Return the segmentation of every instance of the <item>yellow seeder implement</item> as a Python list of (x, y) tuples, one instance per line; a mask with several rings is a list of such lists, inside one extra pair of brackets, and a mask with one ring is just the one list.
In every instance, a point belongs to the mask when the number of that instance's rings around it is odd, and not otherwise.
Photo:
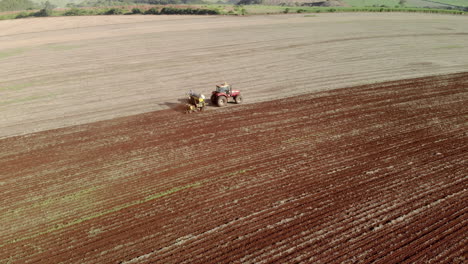
[(205, 106), (207, 105), (206, 100), (205, 102), (205, 97), (203, 94), (199, 94), (192, 91), (190, 91), (188, 95), (189, 95), (188, 102), (186, 105), (186, 108), (185, 113), (191, 113), (197, 111), (203, 111)]

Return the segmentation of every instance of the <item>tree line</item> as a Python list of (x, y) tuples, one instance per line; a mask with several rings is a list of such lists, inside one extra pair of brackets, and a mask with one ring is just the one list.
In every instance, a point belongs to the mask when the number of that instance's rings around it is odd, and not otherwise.
[[(160, 5), (197, 4), (208, 4), (203, 0), (85, 0), (81, 1), (77, 1), (77, 3), (71, 2), (65, 5), (70, 8), (75, 7), (94, 7), (117, 6), (134, 5), (143, 4), (156, 5)], [(30, 0), (0, 0), (0, 12), (9, 11), (31, 10), (36, 9), (43, 9), (47, 2), (50, 5), (49, 1), (44, 0), (43, 4), (38, 4)]]
[(67, 7), (93, 7), (114, 6), (137, 5), (141, 4), (156, 5), (166, 5), (189, 4), (208, 4), (203, 0), (85, 0), (76, 4), (72, 3), (67, 4)]

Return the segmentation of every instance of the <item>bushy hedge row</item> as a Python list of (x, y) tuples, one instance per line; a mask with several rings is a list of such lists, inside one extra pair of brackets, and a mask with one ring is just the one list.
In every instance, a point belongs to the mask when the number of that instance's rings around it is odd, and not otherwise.
[(123, 10), (119, 8), (111, 8), (109, 9), (102, 14), (105, 15), (119, 15), (124, 14), (124, 10)]
[(176, 14), (195, 15), (216, 15), (220, 14), (220, 10), (206, 9), (193, 9), (189, 7), (190, 8), (179, 8), (169, 7), (165, 7), (160, 10), (160, 14)]
[(48, 6), (50, 5), (49, 2), (45, 2), (48, 4), (45, 7), (36, 12), (22, 12), (18, 14), (15, 18), (19, 18), (34, 17), (45, 17), (52, 16), (53, 14), (53, 8), (52, 6)]
[(89, 12), (87, 10), (78, 8), (71, 8), (71, 9), (66, 11), (64, 14), (66, 16), (80, 16), (89, 15)]
[[(134, 8), (130, 10), (123, 7), (102, 8), (96, 9), (72, 8), (65, 11), (58, 11), (47, 8), (42, 9), (36, 12), (22, 12), (16, 15), (16, 18), (55, 16), (73, 16), (96, 15), (130, 15), (134, 14), (157, 15), (221, 15), (219, 14), (244, 15), (248, 13), (243, 7), (235, 6), (235, 11), (223, 12), (223, 9), (215, 8), (210, 9), (206, 8), (194, 8), (188, 7), (184, 8), (170, 7), (164, 7), (161, 9), (154, 7), (147, 9)], [(277, 10), (280, 12), (285, 13), (310, 13), (333, 12), (403, 12), (426, 13), (455, 14), (466, 14), (465, 12), (458, 10), (430, 9), (416, 8), (394, 8), (372, 7), (357, 8), (349, 7), (287, 7), (289, 8)]]
[(64, 12), (60, 12), (54, 11), (54, 13), (48, 10), (41, 10), (37, 12), (23, 12), (16, 15), (16, 18), (36, 17), (55, 16), (74, 16), (97, 15), (130, 15), (135, 14), (158, 15), (172, 15), (176, 14), (185, 15), (217, 15), (222, 13), (217, 9), (189, 8), (191, 7), (185, 8), (165, 7), (161, 9), (153, 8), (148, 9), (145, 11), (139, 8), (134, 8), (130, 11), (121, 8), (117, 8), (97, 9), (92, 9), (72, 8)]
[(321, 7), (309, 8), (305, 7), (299, 8), (289, 7), (285, 9), (284, 8), (283, 13), (319, 13), (348, 12), (399, 12), (422, 13), (428, 13), (449, 14), (453, 14), (462, 15), (466, 13), (459, 10), (440, 9), (420, 8), (395, 8), (373, 7), (365, 7), (361, 8), (345, 7), (327, 7), (329, 8)]
[[(203, 0), (82, 0), (78, 1), (67, 3), (67, 7), (106, 7), (115, 6), (144, 5), (178, 5), (209, 4), (210, 2), (206, 2)], [(18, 1), (16, 0), (7, 0), (10, 1)], [(8, 1), (4, 0), (2, 1)], [(23, 0), (21, 1), (27, 1)]]
[(325, 11), (332, 12), (400, 12), (421, 13), (431, 13), (452, 14), (464, 14), (464, 12), (459, 10), (438, 9), (422, 8), (389, 8), (379, 7), (373, 8), (375, 7), (370, 7), (368, 8), (330, 8)]
[(189, 8), (191, 7), (186, 8), (168, 7), (164, 7), (160, 10), (154, 7), (151, 8), (143, 12), (141, 9), (137, 8), (133, 8), (132, 10), (132, 14), (158, 15), (219, 15), (222, 13), (218, 10), (213, 9), (195, 8)]
[(147, 10), (143, 13), (145, 14), (150, 15), (156, 15), (160, 14), (159, 10), (156, 8), (151, 8)]
[(172, 15), (176, 14), (185, 15), (218, 15), (222, 13), (219, 10), (215, 9), (192, 8), (188, 7), (188, 8), (165, 7), (160, 10), (154, 7), (144, 11), (138, 8), (133, 8), (131, 12), (131, 14), (136, 14), (157, 15)]

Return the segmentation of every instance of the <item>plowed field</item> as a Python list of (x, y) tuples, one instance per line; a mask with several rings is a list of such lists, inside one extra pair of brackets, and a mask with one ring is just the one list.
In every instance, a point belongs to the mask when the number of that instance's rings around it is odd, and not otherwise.
[(319, 92), (257, 104), (238, 105), (187, 115), (170, 109), (3, 139), (0, 143), (0, 258), (5, 263), (229, 263), (462, 263), (466, 261), (468, 224), (467, 218), (468, 88), (468, 72), (449, 75), (412, 79)]

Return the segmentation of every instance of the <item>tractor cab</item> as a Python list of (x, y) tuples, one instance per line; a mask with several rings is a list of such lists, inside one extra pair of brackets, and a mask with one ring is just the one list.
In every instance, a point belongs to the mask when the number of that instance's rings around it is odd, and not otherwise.
[(229, 85), (229, 84), (225, 82), (225, 83), (220, 85), (216, 85), (216, 91), (213, 91), (213, 93), (218, 93), (231, 94), (232, 90), (231, 85)]
[(222, 106), (226, 106), (229, 101), (232, 97), (237, 104), (240, 104), (242, 101), (242, 97), (239, 90), (233, 90), (231, 86), (226, 81), (225, 83), (218, 85), (216, 85), (216, 90), (212, 92), (211, 99), (212, 104), (222, 107)]

